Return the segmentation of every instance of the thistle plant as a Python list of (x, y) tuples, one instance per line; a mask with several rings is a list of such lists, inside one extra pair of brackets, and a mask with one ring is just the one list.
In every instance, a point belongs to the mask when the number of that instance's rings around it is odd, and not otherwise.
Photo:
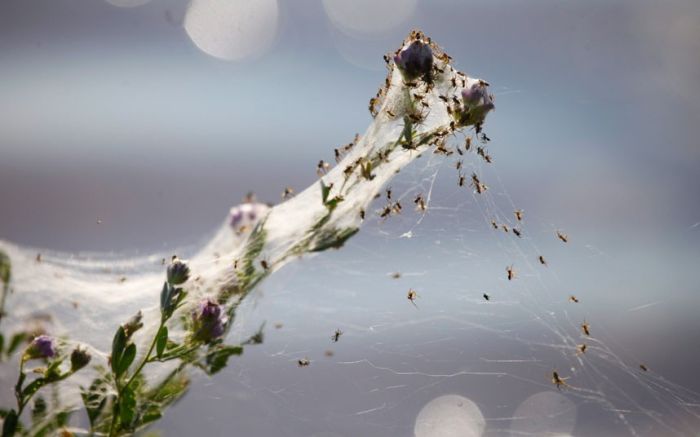
[[(384, 58), (389, 62), (389, 72), (384, 85), (370, 102), (370, 110), (375, 119), (365, 134), (335, 154), (339, 162), (335, 168), (319, 173), (320, 181), (280, 204), (270, 207), (249, 202), (232, 210), (225, 229), (231, 236), (220, 239), (231, 245), (220, 255), (228, 261), (214, 264), (204, 261), (205, 256), (196, 256), (188, 263), (174, 256), (167, 268), (164, 284), (154, 283), (152, 289), (161, 291), (158, 308), (141, 310), (117, 328), (113, 336), (108, 360), (90, 366), (94, 376), (89, 385), (81, 388), (82, 401), (89, 420), (88, 434), (114, 436), (132, 434), (159, 419), (165, 409), (184, 395), (190, 383), (188, 370), (199, 369), (212, 376), (226, 366), (229, 358), (241, 354), (245, 345), (260, 344), (264, 339), (264, 327), (240, 344), (229, 345), (224, 341), (232, 328), (239, 304), (260, 282), (287, 263), (306, 255), (342, 247), (359, 229), (375, 196), (393, 176), (418, 156), (432, 147), (435, 153), (446, 153), (446, 139), (460, 129), (473, 126), (478, 130), (494, 104), (486, 83), (469, 77), (451, 67), (448, 56), (421, 32), (412, 32), (398, 51)], [(49, 337), (36, 337), (22, 355), (17, 386), (17, 407), (5, 415), (4, 425), (10, 435), (28, 430), (18, 422), (28, 402), (39, 389), (65, 380), (92, 361), (84, 348), (75, 348), (67, 359), (64, 343)], [(41, 360), (46, 366), (32, 370), (38, 377), (26, 385), (25, 362)], [(379, 215), (385, 218), (402, 210), (397, 202), (387, 206)], [(63, 416), (52, 424), (54, 430), (64, 426), (67, 419)], [(0, 265), (0, 277), (9, 279), (4, 260)], [(75, 411), (75, 405), (61, 411)], [(203, 251), (209, 261), (212, 253)]]

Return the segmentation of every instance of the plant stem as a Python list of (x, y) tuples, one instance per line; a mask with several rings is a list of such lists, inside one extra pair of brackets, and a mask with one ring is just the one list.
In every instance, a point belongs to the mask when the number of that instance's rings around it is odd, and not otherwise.
[[(117, 397), (115, 401), (115, 405), (119, 405), (123, 393), (131, 384), (138, 375), (149, 360), (157, 341), (158, 334), (166, 322), (167, 318), (161, 317), (161, 321), (156, 331), (156, 335), (154, 335), (147, 353), (142, 360), (139, 365), (132, 374), (132, 375), (123, 386), (119, 387), (119, 382), (118, 378), (115, 378), (115, 384), (117, 387)], [(113, 411), (109, 435), (110, 437), (114, 436), (115, 426), (116, 426), (117, 414), (115, 414), (113, 408)]]
[(174, 359), (178, 359), (188, 354), (201, 348), (202, 344), (198, 343), (196, 345), (184, 350), (178, 351), (176, 350), (167, 355), (165, 355), (159, 358), (158, 357), (154, 357), (147, 362), (166, 362)]

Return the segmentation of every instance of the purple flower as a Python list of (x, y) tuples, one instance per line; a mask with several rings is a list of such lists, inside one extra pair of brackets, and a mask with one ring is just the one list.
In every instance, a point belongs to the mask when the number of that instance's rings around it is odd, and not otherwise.
[(193, 323), (194, 338), (205, 343), (209, 343), (221, 337), (224, 333), (224, 318), (222, 314), (222, 307), (215, 302), (209, 299), (204, 299), (199, 305), (192, 315)]
[(431, 47), (419, 40), (412, 41), (412, 43), (405, 47), (394, 57), (394, 61), (406, 80), (410, 81), (420, 77), (426, 78), (430, 76), (433, 64), (433, 53)]
[(57, 354), (55, 340), (51, 337), (47, 335), (41, 335), (36, 337), (35, 337), (25, 351), (24, 355), (25, 359), (50, 358), (54, 357)]
[(269, 208), (268, 206), (260, 203), (244, 203), (242, 204), (231, 208), (229, 216), (229, 223), (232, 228), (237, 231), (247, 228), (255, 223)]

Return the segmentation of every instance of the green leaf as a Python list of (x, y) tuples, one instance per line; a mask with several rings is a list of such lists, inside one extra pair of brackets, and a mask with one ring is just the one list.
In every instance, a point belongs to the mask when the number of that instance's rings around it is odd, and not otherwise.
[(136, 402), (134, 391), (131, 387), (126, 387), (121, 394), (119, 411), (121, 424), (123, 429), (128, 429), (132, 428), (135, 416)]
[(265, 322), (263, 322), (263, 323), (255, 334), (254, 334), (245, 342), (242, 344), (251, 344), (253, 345), (258, 344), (262, 344), (264, 340), (264, 332)]
[(18, 418), (17, 414), (15, 410), (11, 410), (5, 417), (3, 425), (2, 433), (2, 437), (10, 437), (14, 435), (17, 429), (18, 422)]
[(107, 402), (107, 396), (108, 388), (106, 382), (100, 378), (96, 378), (87, 390), (82, 389), (81, 394), (82, 399), (87, 412), (91, 427), (94, 427), (97, 419), (101, 414)]
[(262, 219), (256, 226), (248, 238), (242, 260), (242, 265), (238, 272), (237, 271), (241, 289), (246, 289), (252, 284), (256, 282), (264, 273), (256, 274), (254, 262), (256, 258), (260, 255), (264, 247), (267, 233), (264, 227), (266, 219)]
[(141, 419), (141, 424), (146, 424), (157, 420), (162, 417), (162, 413), (159, 407), (152, 405), (145, 411)]
[(309, 250), (313, 252), (323, 251), (332, 248), (338, 249), (343, 246), (345, 242), (359, 231), (359, 228), (346, 228), (342, 230), (333, 229), (328, 231), (325, 231), (319, 235), (314, 244)]
[(234, 346), (218, 345), (206, 355), (206, 361), (208, 373), (212, 375), (224, 368), (227, 364), (228, 358), (233, 355), (241, 355), (244, 349), (240, 346)]
[(28, 334), (24, 332), (20, 332), (13, 335), (8, 346), (7, 351), (7, 355), (8, 357), (16, 351), (21, 344), (28, 336)]
[(31, 411), (31, 417), (33, 423), (43, 420), (46, 415), (47, 408), (47, 404), (44, 398), (39, 395), (34, 401), (34, 405)]
[(167, 326), (162, 326), (159, 331), (157, 335), (156, 342), (156, 352), (159, 359), (162, 355), (166, 346), (168, 338), (168, 330)]
[(326, 202), (325, 205), (329, 210), (329, 211), (333, 211), (337, 206), (340, 202), (344, 201), (344, 197), (339, 195), (337, 196), (336, 196), (332, 199)]
[(327, 186), (324, 184), (323, 180), (320, 180), (321, 191), (322, 197), (322, 204), (326, 204), (328, 197), (332, 187), (332, 184)]
[(361, 164), (360, 163), (360, 168), (362, 177), (368, 180), (373, 180), (375, 176), (372, 173), (373, 166), (371, 161), (366, 161), (365, 163)]
[(33, 437), (50, 437), (56, 436), (59, 429), (65, 427), (68, 423), (71, 413), (70, 411), (64, 411), (52, 412), (52, 416), (47, 417), (41, 422), (33, 424), (30, 435)]
[(169, 303), (171, 299), (171, 293), (173, 289), (171, 285), (166, 281), (162, 289), (160, 297), (160, 306), (162, 314), (165, 315), (167, 311), (166, 311), (169, 306)]
[(179, 308), (183, 305), (184, 305), (184, 300), (187, 296), (187, 292), (184, 290), (180, 288), (178, 293), (177, 296), (176, 301), (173, 308), (173, 311)]
[(114, 337), (112, 346), (111, 365), (112, 370), (115, 374), (119, 374), (118, 370), (127, 341), (125, 331), (121, 325), (117, 330), (117, 331)]
[(50, 363), (44, 373), (44, 377), (47, 383), (53, 382), (59, 380), (62, 376), (60, 372), (59, 367), (63, 362), (63, 358), (59, 358), (50, 362)]
[(65, 427), (67, 425), (70, 418), (71, 412), (69, 411), (62, 411), (57, 414), (56, 413), (55, 419), (56, 427), (59, 428)]
[(29, 384), (23, 389), (21, 394), (24, 399), (28, 399), (36, 393), (47, 382), (45, 378), (37, 378)]
[(0, 250), (0, 280), (5, 288), (8, 286), (11, 278), (11, 262), (9, 257), (4, 251)]
[(125, 373), (134, 360), (136, 355), (136, 345), (131, 342), (126, 348), (122, 356), (118, 365), (116, 375), (118, 377)]
[(157, 386), (152, 388), (145, 394), (145, 398), (149, 399), (150, 402), (158, 404), (161, 408), (167, 406), (181, 397), (186, 391), (189, 385), (189, 378), (186, 372), (182, 372), (182, 368), (176, 368)]

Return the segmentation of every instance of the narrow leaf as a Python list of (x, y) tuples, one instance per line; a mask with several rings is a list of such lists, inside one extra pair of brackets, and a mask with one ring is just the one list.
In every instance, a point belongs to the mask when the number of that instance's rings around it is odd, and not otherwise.
[(10, 341), (10, 342), (7, 349), (7, 356), (9, 357), (10, 355), (14, 353), (21, 344), (27, 337), (27, 333), (23, 332), (19, 332), (19, 333), (14, 334)]
[(94, 427), (96, 420), (102, 412), (106, 404), (107, 399), (106, 392), (107, 391), (103, 379), (97, 378), (92, 383), (88, 389), (82, 389), (81, 395), (91, 426)]
[(126, 348), (118, 364), (117, 371), (116, 373), (118, 377), (125, 373), (134, 360), (136, 355), (136, 345), (131, 342)]
[(326, 186), (322, 180), (320, 182), (322, 198), (322, 203), (324, 203), (325, 204), (328, 198), (332, 185)]
[(119, 363), (121, 362), (122, 356), (124, 352), (124, 348), (126, 344), (126, 335), (124, 330), (121, 325), (117, 330), (113, 340), (112, 348), (111, 363), (111, 367), (114, 373), (118, 375)]
[(244, 349), (240, 346), (219, 346), (207, 355), (206, 360), (208, 367), (208, 374), (215, 374), (226, 366), (229, 357), (233, 355), (241, 355)]
[(156, 352), (159, 359), (162, 355), (166, 346), (168, 338), (168, 329), (166, 326), (162, 326), (159, 331), (157, 335), (156, 344)]
[(2, 437), (10, 437), (14, 435), (17, 429), (18, 422), (18, 418), (17, 414), (15, 410), (11, 410), (5, 417), (2, 430)]
[(43, 397), (39, 396), (34, 400), (34, 405), (31, 411), (32, 422), (35, 423), (42, 420), (46, 415), (47, 408), (47, 404)]
[(134, 420), (135, 414), (136, 405), (136, 401), (133, 390), (132, 388), (128, 387), (122, 393), (120, 400), (120, 406), (119, 411), (122, 428), (126, 429), (130, 429)]
[(43, 378), (38, 378), (33, 381), (25, 387), (22, 391), (22, 397), (27, 399), (34, 395), (47, 381)]
[(165, 281), (160, 297), (160, 304), (161, 312), (164, 314), (168, 305), (168, 302), (170, 298), (170, 290), (169, 283)]
[(5, 288), (8, 286), (11, 278), (11, 262), (9, 257), (4, 251), (0, 250), (0, 280)]

